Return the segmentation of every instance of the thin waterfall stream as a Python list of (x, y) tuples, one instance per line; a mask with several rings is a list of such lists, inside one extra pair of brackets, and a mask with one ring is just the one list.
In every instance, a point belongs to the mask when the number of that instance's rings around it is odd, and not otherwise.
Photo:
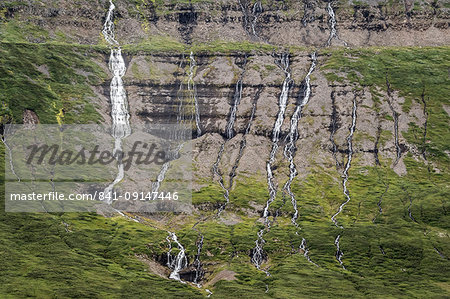
[[(299, 137), (298, 126), (299, 121), (302, 117), (302, 113), (304, 108), (308, 103), (311, 96), (310, 76), (315, 69), (317, 60), (316, 51), (311, 54), (311, 64), (307, 74), (301, 84), (300, 90), (300, 94), (297, 107), (291, 117), (289, 133), (287, 137), (288, 142), (285, 146), (284, 151), (284, 156), (288, 159), (290, 172), (288, 181), (284, 184), (283, 190), (289, 194), (294, 211), (294, 213), (291, 219), (292, 224), (298, 227), (297, 221), (299, 214), (297, 202), (294, 194), (291, 189), (291, 185), (298, 173), (294, 160), (295, 155), (297, 150), (296, 143)], [(308, 255), (309, 251), (306, 244), (306, 239), (302, 238), (302, 242), (299, 248), (303, 251), (305, 258), (310, 262), (314, 264)], [(297, 236), (298, 232), (296, 232)]]
[(191, 50), (190, 55), (190, 60), (189, 73), (187, 85), (188, 90), (191, 95), (194, 102), (195, 116), (196, 129), (197, 137), (201, 136), (202, 132), (200, 124), (200, 114), (199, 109), (198, 98), (195, 84), (194, 79), (196, 64), (197, 66), (194, 56), (193, 52)]
[(267, 180), (269, 192), (269, 198), (266, 203), (263, 214), (265, 220), (265, 224), (269, 224), (268, 222), (269, 210), (270, 205), (275, 199), (277, 191), (273, 180), (272, 165), (275, 160), (275, 156), (280, 144), (278, 144), (281, 132), (281, 127), (284, 121), (288, 98), (289, 93), (292, 82), (291, 75), (289, 68), (289, 54), (283, 53), (279, 65), (285, 74), (285, 78), (283, 82), (282, 89), (279, 99), (279, 109), (272, 133), (272, 149), (268, 160), (266, 164), (267, 176)]
[[(283, 83), (278, 105), (279, 109), (272, 133), (272, 149), (268, 160), (266, 164), (268, 189), (269, 189), (269, 197), (266, 203), (263, 213), (265, 227), (260, 230), (257, 234), (258, 238), (255, 242), (255, 247), (252, 252), (251, 262), (260, 270), (262, 264), (265, 259), (263, 249), (264, 241), (263, 236), (266, 226), (270, 227), (269, 218), (269, 208), (272, 202), (275, 200), (277, 192), (273, 178), (272, 165), (274, 162), (276, 153), (279, 147), (279, 142), (281, 131), (281, 127), (283, 123), (288, 100), (289, 91), (293, 81), (291, 77), (289, 66), (289, 53), (283, 53), (279, 62), (275, 59), (275, 63), (283, 70), (285, 77)], [(267, 270), (262, 270), (269, 276), (270, 274)]]
[(347, 46), (347, 43), (339, 38), (338, 33), (336, 27), (337, 23), (336, 18), (331, 2), (328, 2), (326, 9), (329, 16), (329, 22), (331, 31), (328, 39), (326, 43), (326, 45), (327, 47), (331, 45), (332, 38), (340, 41), (345, 45), (343, 46)]
[(261, 39), (257, 32), (256, 26), (257, 24), (258, 19), (260, 15), (263, 11), (263, 9), (261, 1), (256, 1), (252, 6), (250, 10), (249, 7), (249, 3), (245, 0), (238, 0), (240, 6), (244, 17), (244, 22), (243, 26), (248, 35), (253, 38), (260, 39)]
[[(346, 200), (340, 205), (338, 210), (331, 218), (331, 219), (337, 228), (344, 229), (345, 228), (337, 223), (336, 217), (340, 214), (347, 203), (351, 200), (349, 192), (347, 187), (347, 183), (349, 178), (348, 172), (351, 166), (352, 157), (354, 152), (353, 151), (353, 146), (352, 141), (356, 126), (356, 116), (357, 118), (356, 111), (357, 109), (356, 94), (353, 98), (352, 119), (352, 123), (350, 128), (350, 132), (347, 138), (348, 150), (348, 157), (343, 174), (343, 192), (346, 198)], [(337, 259), (344, 269), (346, 268), (343, 265), (342, 259), (343, 253), (340, 248), (340, 241), (341, 235), (339, 234), (335, 240), (335, 245), (337, 249), (336, 256)]]
[[(169, 245), (169, 250), (167, 253), (167, 265), (172, 271), (169, 278), (176, 280), (182, 283), (186, 283), (180, 279), (180, 271), (187, 267), (187, 258), (185, 253), (185, 249), (181, 243), (179, 242), (177, 237), (175, 233), (168, 231), (168, 235), (166, 239)], [(172, 247), (172, 241), (176, 243), (177, 247), (179, 250), (178, 254), (172, 257), (171, 253), (173, 248)]]
[(219, 178), (219, 183), (224, 193), (225, 203), (220, 206), (218, 210), (217, 217), (221, 214), (229, 203), (230, 199), (229, 198), (230, 191), (233, 185), (234, 178), (236, 175), (236, 170), (243, 153), (243, 151), (246, 145), (246, 136), (250, 130), (251, 125), (253, 120), (256, 108), (256, 102), (259, 95), (259, 91), (253, 102), (252, 107), (251, 114), (241, 141), (238, 155), (229, 174), (228, 188), (225, 184), (222, 172), (219, 167), (220, 161), (221, 161), (226, 143), (235, 136), (235, 132), (234, 125), (239, 104), (242, 98), (243, 78), (246, 70), (245, 68), (247, 64), (247, 55), (245, 55), (242, 65), (243, 69), (236, 83), (229, 115), (225, 131), (226, 139), (221, 145), (215, 162), (212, 168), (213, 175), (217, 175)]
[[(111, 134), (114, 139), (114, 147), (113, 154), (117, 161), (118, 174), (113, 182), (104, 189), (105, 194), (110, 194), (115, 185), (119, 183), (124, 178), (124, 167), (123, 167), (121, 154), (122, 150), (122, 140), (131, 134), (131, 128), (129, 122), (128, 104), (122, 78), (125, 74), (126, 68), (119, 44), (115, 38), (114, 25), (114, 12), (115, 6), (111, 0), (110, 1), (110, 5), (103, 28), (102, 33), (105, 39), (111, 48), (111, 52), (109, 62), (109, 68), (113, 76), (110, 85), (111, 114), (112, 122), (112, 127)], [(109, 197), (106, 202), (111, 205), (111, 197)]]
[(296, 153), (296, 142), (299, 138), (298, 127), (299, 120), (301, 119), (303, 109), (309, 101), (311, 93), (310, 76), (314, 70), (316, 66), (316, 52), (311, 53), (311, 64), (308, 72), (305, 78), (301, 84), (301, 89), (299, 103), (291, 117), (289, 134), (287, 135), (288, 142), (285, 146), (284, 151), (284, 155), (289, 161), (289, 167), (290, 173), (288, 181), (285, 184), (283, 188), (289, 195), (294, 209), (294, 214), (291, 219), (291, 222), (296, 226), (298, 225), (296, 221), (299, 215), (296, 198), (291, 189), (291, 185), (294, 179), (298, 173), (294, 161), (294, 157)]
[(203, 266), (200, 260), (200, 257), (203, 246), (204, 236), (199, 231), (199, 239), (197, 242), (197, 253), (194, 260), (193, 265), (195, 269), (195, 276), (193, 282), (199, 289), (201, 286), (200, 281), (201, 281), (205, 273)]

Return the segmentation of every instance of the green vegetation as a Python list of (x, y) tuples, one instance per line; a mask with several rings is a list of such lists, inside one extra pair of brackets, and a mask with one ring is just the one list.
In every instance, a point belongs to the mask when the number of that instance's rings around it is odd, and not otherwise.
[(58, 114), (62, 108), (65, 112), (64, 118), (67, 123), (89, 123), (102, 121), (92, 101), (94, 94), (89, 86), (98, 84), (106, 80), (106, 75), (101, 68), (89, 59), (99, 59), (100, 55), (87, 48), (76, 48), (53, 45), (41, 45), (10, 43), (3, 43), (0, 49), (0, 87), (2, 91), (0, 99), (14, 119), (16, 123), (22, 123), (22, 113), (26, 108), (37, 113), (41, 123), (56, 123)]
[(329, 50), (331, 55), (324, 68), (334, 70), (329, 73), (328, 80), (343, 81), (332, 74), (335, 70), (347, 74), (346, 79), (361, 86), (377, 87), (386, 92), (386, 77), (392, 89), (399, 92), (399, 96), (404, 97), (403, 111), (407, 112), (410, 108), (413, 101), (423, 105), (422, 97), (426, 104), (428, 115), (428, 128), (425, 143), (423, 139), (423, 128), (411, 127), (411, 131), (405, 135), (409, 142), (417, 145), (420, 149), (424, 149), (432, 160), (447, 170), (450, 160), (447, 153), (450, 136), (450, 131), (448, 125), (450, 117), (444, 110), (443, 105), (450, 105), (449, 93), (450, 95), (450, 81), (448, 73), (450, 66), (450, 47), (436, 47), (432, 48), (382, 48)]
[[(236, 280), (218, 282), (209, 288), (214, 291), (214, 298), (240, 297), (244, 298), (271, 297), (279, 298), (348, 296), (357, 297), (448, 297), (450, 288), (449, 241), (450, 218), (448, 214), (450, 197), (448, 163), (449, 117), (442, 105), (448, 105), (450, 48), (338, 49), (327, 50), (330, 56), (324, 68), (328, 70), (327, 79), (331, 81), (348, 82), (370, 87), (376, 103), (382, 101), (387, 77), (393, 89), (405, 98), (404, 113), (416, 102), (422, 105), (422, 98), (426, 101), (428, 116), (428, 131), (424, 143), (423, 128), (411, 123), (406, 139), (426, 152), (432, 164), (426, 165), (409, 154), (403, 159), (408, 173), (400, 177), (389, 168), (392, 161), (381, 159), (381, 166), (369, 167), (355, 154), (348, 184), (351, 200), (337, 219), (346, 229), (337, 229), (330, 219), (344, 200), (341, 174), (332, 167), (324, 168), (317, 166), (304, 170), (306, 177), (294, 180), (292, 189), (299, 203), (299, 230), (289, 222), (294, 212), (289, 200), (279, 192), (271, 208), (271, 216), (278, 208), (279, 216), (264, 236), (266, 243), (264, 249), (270, 258), (262, 267), (270, 267), (270, 278), (250, 264), (249, 255), (255, 244), (257, 231), (263, 227), (259, 214), (268, 197), (267, 185), (263, 176), (238, 177), (230, 195), (230, 203), (221, 218), (215, 216), (216, 208), (224, 202), (223, 191), (217, 183), (205, 179), (204, 187), (193, 193), (192, 201), (196, 208), (193, 215), (162, 214), (154, 217), (162, 221), (147, 219), (147, 225), (116, 217), (109, 218), (94, 214), (29, 214), (0, 212), (0, 245), (2, 270), (0, 297), (70, 297), (193, 298), (205, 296), (204, 290), (158, 277), (136, 258), (139, 253), (157, 261), (167, 252), (166, 229), (174, 229), (192, 261), (197, 251), (195, 244), (199, 233), (191, 228), (201, 218), (196, 228), (206, 237), (201, 257), (209, 274), (227, 270), (236, 272)], [(48, 41), (46, 33), (33, 27), (26, 29), (43, 40), (44, 44), (28, 44), (29, 36), (19, 34), (21, 24), (9, 23), (1, 36), (0, 63), (1, 114), (20, 124), (24, 109), (34, 110), (42, 123), (57, 123), (63, 109), (65, 123), (89, 123), (102, 121), (93, 100), (95, 96), (90, 86), (106, 83), (107, 76), (96, 62), (104, 63), (108, 50), (103, 46), (67, 45), (62, 35), (59, 43)], [(191, 50), (197, 53), (272, 52), (273, 46), (247, 42), (228, 43), (221, 41), (189, 47), (165, 36), (154, 36), (138, 45), (125, 45), (124, 50), (131, 55), (138, 52), (154, 53), (187, 52)], [(334, 256), (336, 249), (333, 243), (339, 233), (346, 271), (340, 267)], [(321, 267), (308, 263), (298, 249), (303, 237), (307, 239), (311, 259)], [(5, 150), (1, 144), (0, 177), (4, 182)], [(391, 131), (381, 131), (380, 144), (393, 137)], [(252, 65), (253, 70), (272, 71), (272, 65)], [(281, 164), (276, 172), (282, 179), (287, 165)], [(357, 132), (354, 143), (370, 138)], [(140, 74), (139, 65), (132, 65), (131, 73)], [(377, 205), (381, 199), (383, 213), (379, 214)], [(445, 254), (443, 259), (435, 250)], [(1, 204), (5, 201), (2, 189)], [(279, 187), (285, 182), (280, 178)]]
[(137, 44), (124, 45), (122, 49), (132, 54), (139, 52), (164, 53), (172, 52), (179, 53), (185, 53), (191, 51), (195, 53), (223, 53), (223, 54), (235, 52), (250, 52), (254, 51), (259, 52), (271, 52), (278, 48), (275, 46), (263, 43), (257, 43), (245, 41), (243, 42), (229, 42), (217, 40), (208, 44), (196, 44), (189, 46), (173, 39), (167, 36), (159, 35), (151, 35), (148, 39), (144, 40)]

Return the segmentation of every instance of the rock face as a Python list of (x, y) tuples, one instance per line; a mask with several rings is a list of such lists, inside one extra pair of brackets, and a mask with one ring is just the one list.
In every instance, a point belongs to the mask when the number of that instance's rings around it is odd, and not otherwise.
[[(210, 169), (216, 158), (221, 145), (226, 139), (225, 131), (239, 74), (243, 73), (242, 82), (242, 97), (238, 106), (234, 128), (236, 135), (228, 142), (221, 162), (225, 172), (229, 172), (239, 151), (239, 144), (245, 134), (251, 114), (253, 101), (256, 101), (256, 109), (251, 127), (248, 133), (246, 149), (237, 170), (238, 175), (247, 174), (257, 175), (262, 179), (265, 175), (265, 162), (269, 154), (273, 127), (278, 111), (278, 104), (284, 73), (276, 64), (277, 58), (269, 54), (252, 54), (236, 53), (232, 55), (217, 55), (199, 54), (195, 56), (197, 66), (194, 78), (199, 105), (200, 123), (203, 130), (201, 137), (196, 138), (194, 159), (198, 165), (196, 179), (211, 176)], [(327, 167), (334, 164), (333, 141), (335, 145), (337, 165), (343, 166), (346, 157), (348, 129), (351, 123), (352, 98), (356, 96), (358, 107), (358, 118), (356, 126), (356, 139), (353, 146), (365, 165), (376, 165), (376, 159), (396, 159), (396, 147), (393, 137), (379, 142), (380, 132), (394, 132), (394, 119), (386, 119), (393, 113), (386, 100), (380, 105), (376, 105), (368, 88), (364, 88), (356, 93), (354, 84), (337, 84), (329, 81), (324, 77), (329, 70), (322, 68), (328, 57), (319, 54), (317, 68), (313, 74), (312, 91), (313, 96), (304, 111), (298, 126), (299, 130), (298, 152), (294, 160), (299, 168), (305, 170), (312, 167), (311, 162)], [(181, 55), (150, 55), (142, 53), (129, 56), (128, 70), (125, 76), (132, 123), (176, 123), (178, 100), (181, 99), (194, 110), (193, 104), (187, 89), (189, 57)], [(308, 70), (311, 62), (308, 52), (299, 52), (289, 56), (293, 82), (289, 91), (288, 102), (280, 139), (284, 140), (290, 130), (290, 118), (298, 104), (300, 85)], [(410, 122), (420, 127), (424, 125), (425, 119), (420, 103), (414, 102), (409, 112), (402, 112), (403, 98), (394, 92), (392, 103), (393, 109), (399, 113), (399, 143), (402, 148), (402, 153), (411, 152), (420, 159), (419, 151), (414, 145), (408, 144), (402, 134), (408, 131)], [(105, 85), (96, 87), (104, 96), (102, 106), (108, 107), (108, 91)], [(244, 70), (240, 62), (246, 54), (248, 60)], [(379, 96), (387, 98), (386, 90), (378, 90)], [(337, 117), (333, 128), (333, 114)], [(278, 159), (282, 160), (282, 150)], [(308, 174), (302, 170), (302, 175)]]
[[(437, 297), (447, 287), (437, 275), (450, 254), (448, 224), (448, 129), (450, 105), (444, 95), (448, 93), (449, 27), (450, 9), (445, 1), (319, 1), (311, 0), (221, 1), (116, 0), (114, 13), (116, 38), (122, 47), (126, 68), (123, 78), (128, 100), (131, 125), (176, 123), (181, 116), (192, 124), (193, 190), (192, 213), (124, 214), (120, 218), (70, 218), (74, 240), (56, 235), (65, 242), (60, 248), (77, 248), (79, 240), (85, 240), (83, 228), (96, 219), (105, 248), (93, 246), (82, 258), (92, 258), (103, 267), (115, 254), (136, 258), (147, 265), (149, 272), (166, 279), (172, 270), (167, 259), (176, 260), (181, 249), (187, 265), (179, 271), (182, 280), (195, 282), (201, 269), (202, 283), (221, 296), (243, 294), (253, 297), (269, 295), (273, 297), (314, 296), (323, 285), (340, 284), (343, 296), (404, 296), (397, 290), (399, 280), (423, 297)], [(109, 1), (22, 1), (0, 2), (0, 62), (11, 61), (3, 53), (13, 53), (15, 61), (0, 69), (0, 86), (9, 93), (8, 82), (18, 81), (39, 91), (14, 106), (16, 94), (8, 94), (7, 103), (25, 124), (53, 121), (111, 123), (109, 51), (100, 33)], [(311, 97), (301, 111), (297, 126), (295, 115), (305, 95), (305, 80), (312, 63), (312, 52), (317, 58), (316, 65), (309, 77)], [(130, 272), (129, 282), (142, 275), (138, 267), (115, 264), (105, 272)], [(155, 179), (138, 172), (129, 181), (146, 183)], [(335, 288), (323, 288), (321, 295), (336, 296)], [(177, 232), (176, 243), (167, 238), (167, 231)], [(279, 140), (273, 139), (277, 119), (280, 126)], [(165, 280), (158, 288), (173, 293)], [(199, 295), (197, 289), (182, 286), (194, 294)], [(86, 106), (91, 114), (80, 116)], [(291, 153), (285, 146), (293, 139)], [(58, 111), (66, 115), (62, 121), (58, 116)], [(31, 101), (39, 104), (33, 112)], [(21, 63), (19, 57), (34, 63)], [(127, 292), (138, 287), (128, 285)], [(333, 218), (339, 209), (337, 223)], [(286, 94), (286, 107), (281, 103)]]
[[(302, 1), (263, 1), (261, 7), (254, 5), (258, 2), (248, 0), (194, 1), (190, 2), (146, 1), (116, 1), (116, 19), (117, 35), (122, 44), (143, 42), (154, 36), (161, 36), (187, 44), (210, 43), (218, 40), (231, 42), (244, 41), (265, 41), (275, 45), (292, 46), (322, 46), (328, 38), (329, 16), (326, 9), (327, 1), (306, 0)], [(417, 46), (444, 45), (449, 43), (449, 9), (445, 1), (396, 1), (390, 2), (369, 0), (354, 2), (341, 0), (330, 2), (335, 12), (340, 36), (351, 46)], [(24, 0), (0, 4), (5, 19), (28, 22), (48, 31), (49, 35), (35, 36), (25, 36), (31, 42), (42, 42), (49, 39), (85, 44), (97, 44), (101, 39), (98, 32), (102, 25), (105, 9), (108, 5), (107, 1), (79, 1), (37, 2)]]

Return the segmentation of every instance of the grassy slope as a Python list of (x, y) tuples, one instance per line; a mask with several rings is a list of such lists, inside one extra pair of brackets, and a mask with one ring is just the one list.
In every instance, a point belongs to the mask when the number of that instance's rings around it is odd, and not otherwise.
[[(430, 160), (445, 171), (436, 174), (410, 157), (405, 160), (408, 170), (408, 176), (399, 177), (388, 168), (389, 161), (383, 161), (380, 167), (360, 167), (356, 158), (350, 173), (349, 186), (352, 200), (338, 219), (347, 228), (342, 235), (341, 245), (345, 254), (343, 259), (348, 271), (341, 270), (335, 260), (333, 241), (338, 232), (329, 219), (343, 199), (337, 173), (331, 169), (314, 169), (305, 180), (295, 182), (293, 186), (301, 207), (301, 235), (308, 239), (311, 258), (322, 267), (311, 265), (294, 250), (301, 242), (289, 221), (291, 209), (287, 204), (283, 209), (284, 214), (266, 237), (272, 276), (267, 277), (250, 265), (248, 254), (254, 243), (256, 233), (261, 224), (254, 218), (249, 218), (239, 210), (248, 207), (249, 200), (264, 204), (267, 194), (264, 182), (240, 182), (232, 192), (230, 209), (236, 211), (243, 221), (230, 227), (211, 218), (197, 227), (206, 236), (202, 260), (216, 271), (226, 268), (238, 273), (236, 281), (220, 281), (214, 288), (215, 297), (258, 297), (270, 296), (282, 298), (297, 296), (394, 296), (425, 297), (449, 295), (449, 260), (441, 258), (434, 250), (434, 246), (448, 256), (450, 252), (448, 208), (448, 159), (444, 151), (448, 134), (448, 118), (441, 106), (448, 103), (448, 79), (447, 75), (449, 50), (445, 48), (429, 49), (383, 49), (333, 51), (327, 67), (348, 73), (346, 80), (357, 80), (363, 85), (383, 87), (387, 66), (398, 65), (387, 72), (392, 86), (411, 101), (420, 96), (424, 86), (428, 96), (429, 122), (427, 150)], [(92, 214), (1, 214), (0, 229), (2, 268), (0, 294), (13, 297), (37, 296), (106, 297), (168, 297), (185, 296), (191, 298), (201, 294), (195, 288), (162, 279), (146, 273), (145, 266), (136, 260), (134, 253), (145, 253), (152, 257), (166, 252), (166, 232), (119, 218), (106, 219)], [(102, 82), (106, 76), (89, 60), (102, 54), (90, 49), (51, 45), (35, 45), (8, 43), (0, 47), (0, 78), (2, 96), (16, 122), (21, 122), (21, 111), (26, 108), (35, 110), (43, 122), (54, 123), (59, 108), (66, 108), (66, 121), (92, 122), (98, 119), (95, 112), (90, 113), (88, 85)], [(220, 187), (212, 185), (193, 194), (194, 204), (222, 201)], [(197, 236), (188, 223), (177, 232), (191, 259), (196, 252), (195, 243)], [(383, 215), (377, 217), (376, 224), (371, 222), (377, 211), (376, 204), (385, 189), (385, 182), (391, 186), (383, 198)], [(412, 222), (407, 213), (410, 197), (413, 203), (411, 210), (418, 223)], [(37, 71), (36, 65), (48, 66), (49, 76)], [(91, 77), (78, 75), (73, 69), (80, 69), (90, 73)], [(408, 140), (422, 146), (422, 141), (409, 134)], [(62, 220), (70, 224), (71, 233), (65, 231)], [(345, 55), (361, 59), (342, 59)], [(269, 293), (265, 293), (265, 284), (269, 285)], [(387, 255), (381, 254), (380, 244)], [(78, 104), (86, 108), (77, 110)]]

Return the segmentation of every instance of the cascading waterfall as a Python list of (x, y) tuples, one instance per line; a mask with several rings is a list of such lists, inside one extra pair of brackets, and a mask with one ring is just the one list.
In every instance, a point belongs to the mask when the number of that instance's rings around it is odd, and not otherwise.
[[(118, 173), (115, 179), (105, 190), (105, 194), (110, 194), (114, 186), (122, 180), (124, 176), (124, 171), (121, 154), (122, 152), (122, 140), (131, 134), (131, 128), (129, 122), (128, 104), (122, 78), (125, 74), (126, 68), (119, 43), (115, 39), (113, 16), (115, 6), (111, 0), (110, 1), (110, 6), (106, 18), (102, 32), (103, 36), (110, 46), (111, 50), (109, 64), (109, 68), (113, 76), (110, 86), (111, 114), (112, 120), (112, 127), (111, 134), (115, 140), (113, 153), (117, 160), (118, 164)], [(111, 204), (111, 199), (108, 199), (108, 204)]]
[(270, 154), (269, 159), (266, 164), (267, 175), (267, 179), (269, 192), (269, 198), (266, 203), (263, 214), (265, 220), (265, 224), (269, 225), (268, 221), (269, 209), (270, 205), (274, 200), (276, 196), (277, 191), (273, 180), (272, 165), (275, 159), (275, 156), (279, 146), (278, 144), (281, 131), (281, 127), (284, 121), (290, 87), (292, 83), (291, 75), (289, 69), (289, 55), (285, 53), (286, 54), (282, 54), (281, 60), (279, 65), (285, 74), (285, 78), (282, 87), (282, 91), (279, 100), (279, 109), (272, 133), (272, 149)]
[(198, 100), (195, 84), (194, 80), (194, 76), (196, 64), (196, 62), (192, 50), (190, 53), (190, 61), (189, 74), (187, 86), (189, 92), (192, 96), (194, 102), (195, 116), (196, 127), (197, 133), (197, 137), (200, 137), (202, 132), (200, 124), (200, 116)]
[[(292, 205), (294, 209), (294, 213), (291, 219), (292, 224), (298, 227), (297, 220), (299, 212), (298, 210), (297, 201), (294, 194), (291, 189), (291, 184), (298, 173), (294, 161), (294, 157), (297, 149), (296, 147), (296, 143), (298, 139), (298, 123), (302, 116), (303, 108), (308, 104), (311, 94), (310, 77), (316, 66), (317, 57), (316, 56), (317, 52), (313, 52), (311, 55), (311, 64), (307, 74), (301, 84), (301, 90), (298, 104), (292, 116), (291, 115), (290, 130), (287, 138), (288, 142), (285, 146), (284, 151), (284, 155), (289, 161), (289, 168), (290, 172), (288, 181), (284, 184), (283, 190), (287, 192), (290, 196)], [(310, 258), (308, 254), (309, 252), (306, 245), (306, 239), (302, 238), (302, 242), (300, 248), (304, 253), (305, 258), (310, 262), (317, 266)]]
[[(171, 160), (176, 159), (180, 150), (184, 144), (179, 144), (173, 152), (169, 147), (169, 160), (163, 164), (155, 182), (152, 183), (152, 192), (158, 192), (161, 185), (165, 178), (165, 176), (170, 166)], [(183, 83), (181, 80), (180, 84), (177, 97), (179, 103), (178, 105), (176, 123), (177, 125), (181, 125), (186, 124), (186, 117), (184, 108), (183, 103), (184, 99), (178, 95), (183, 91)], [(181, 129), (178, 133), (177, 129), (174, 133), (174, 139), (183, 140), (186, 138), (185, 134), (185, 130)], [(183, 62), (183, 58), (180, 63), (179, 68), (182, 68)], [(192, 119), (188, 120), (192, 122)], [(183, 56), (184, 59), (184, 53)]]
[[(252, 104), (252, 108), (247, 126), (242, 138), (240, 145), (239, 152), (231, 171), (229, 175), (229, 190), (232, 187), (234, 179), (236, 175), (236, 171), (238, 167), (241, 158), (242, 158), (246, 144), (246, 137), (247, 135), (250, 131), (253, 121), (257, 106), (257, 101), (259, 98), (262, 89), (258, 89), (255, 96)], [(224, 205), (223, 208), (224, 209), (226, 205)]]
[(245, 68), (247, 61), (247, 56), (245, 56), (243, 65), (244, 69), (241, 73), (236, 83), (235, 87), (235, 91), (233, 97), (233, 103), (230, 109), (230, 111), (229, 118), (227, 123), (225, 132), (227, 139), (229, 139), (233, 138), (235, 133), (234, 130), (234, 125), (236, 118), (237, 109), (242, 97), (242, 89), (243, 77), (245, 73)]
[[(338, 224), (336, 218), (342, 211), (344, 207), (351, 199), (349, 193), (347, 186), (348, 178), (348, 172), (350, 168), (353, 154), (353, 150), (352, 141), (356, 125), (356, 108), (357, 110), (356, 95), (353, 99), (352, 120), (352, 124), (350, 128), (350, 132), (347, 138), (348, 148), (348, 158), (343, 174), (343, 192), (347, 200), (341, 204), (338, 211), (333, 215), (331, 219), (335, 225), (335, 226), (344, 230), (344, 226)], [(344, 269), (346, 268), (343, 265), (342, 259), (343, 253), (340, 248), (340, 239), (341, 235), (338, 235), (335, 240), (335, 245), (337, 249), (336, 254), (336, 258)]]
[(345, 205), (350, 201), (350, 197), (349, 192), (347, 186), (348, 178), (348, 172), (350, 168), (353, 154), (352, 140), (356, 125), (356, 110), (357, 106), (356, 102), (356, 98), (355, 96), (353, 100), (352, 119), (352, 123), (349, 136), (347, 137), (348, 149), (348, 158), (343, 174), (343, 191), (346, 198), (346, 202), (345, 200), (340, 206), (337, 212), (333, 215), (331, 219), (335, 225), (335, 226), (339, 228), (343, 228), (344, 227), (337, 224), (336, 218), (342, 211)]
[[(183, 283), (185, 283), (185, 282), (181, 280), (179, 273), (182, 270), (187, 267), (187, 258), (185, 254), (185, 250), (181, 243), (178, 240), (176, 234), (172, 232), (168, 232), (169, 235), (167, 236), (166, 240), (168, 241), (169, 245), (169, 250), (167, 253), (167, 265), (172, 271), (169, 277), (171, 279), (173, 279)], [(179, 250), (179, 253), (173, 258), (171, 254), (172, 250), (172, 246), (171, 243), (172, 241), (176, 243)]]
[(336, 254), (337, 255), (335, 255), (338, 262), (339, 262), (343, 269), (345, 269), (345, 265), (344, 267), (342, 260), (343, 253), (340, 248), (340, 235), (338, 235), (335, 240), (335, 245), (337, 249)]
[(252, 37), (254, 37), (258, 39), (260, 38), (257, 33), (256, 30), (256, 26), (259, 15), (263, 12), (263, 8), (260, 0), (254, 3), (251, 9), (251, 13), (249, 13), (248, 4), (246, 0), (243, 4), (243, 0), (238, 0), (240, 6), (243, 14), (244, 16), (244, 28), (247, 33)]
[(170, 162), (168, 161), (164, 163), (157, 177), (157, 179), (156, 181), (152, 183), (152, 192), (159, 192), (159, 189), (162, 183), (165, 178), (165, 175), (169, 168), (170, 164)]
[(260, 1), (257, 1), (253, 6), (252, 11), (253, 19), (251, 24), (252, 30), (253, 35), (258, 38), (259, 38), (258, 34), (256, 32), (256, 26), (257, 20), (259, 16), (263, 11), (262, 5)]
[(219, 169), (219, 165), (224, 151), (225, 145), (227, 141), (234, 137), (235, 133), (234, 126), (237, 110), (240, 103), (242, 97), (243, 81), (243, 77), (245, 73), (245, 67), (247, 63), (247, 56), (245, 56), (243, 64), (243, 70), (240, 75), (235, 87), (235, 91), (233, 97), (233, 103), (230, 109), (230, 115), (226, 126), (225, 133), (227, 139), (223, 142), (221, 146), (215, 163), (212, 168), (213, 175), (217, 175), (219, 178), (219, 184), (224, 192), (225, 203), (219, 207), (217, 215), (219, 216), (223, 211), (229, 202), (229, 195), (231, 188), (232, 188), (236, 170), (246, 144), (246, 140), (245, 135), (249, 132), (252, 121), (254, 116), (254, 112), (256, 108), (256, 103), (254, 102), (252, 106), (252, 110), (250, 118), (245, 132), (243, 138), (241, 142), (239, 153), (232, 168), (232, 170), (229, 175), (228, 187), (226, 187), (224, 182), (223, 175)]
[(297, 226), (298, 211), (297, 202), (293, 193), (291, 187), (292, 182), (298, 173), (294, 162), (294, 158), (296, 151), (296, 142), (298, 139), (298, 123), (302, 116), (303, 109), (308, 102), (311, 94), (310, 80), (310, 76), (314, 70), (316, 65), (316, 52), (311, 53), (311, 65), (307, 74), (301, 85), (302, 86), (302, 90), (299, 101), (300, 102), (297, 106), (291, 118), (289, 135), (287, 136), (288, 142), (284, 149), (284, 153), (285, 157), (289, 160), (290, 166), (289, 164), (290, 173), (288, 181), (285, 184), (283, 189), (290, 195), (292, 204), (294, 209), (294, 214), (291, 219), (292, 223)]
[(318, 265), (312, 261), (310, 257), (309, 256), (309, 250), (307, 246), (306, 239), (304, 238), (302, 238), (302, 242), (301, 243), (300, 248), (303, 252), (304, 257), (311, 263), (318, 267)]
[(229, 202), (229, 192), (231, 188), (231, 184), (228, 189), (225, 185), (222, 172), (220, 171), (219, 166), (224, 150), (226, 142), (226, 140), (221, 146), (219, 150), (217, 158), (212, 168), (213, 175), (217, 175), (219, 178), (219, 184), (222, 189), (224, 193), (223, 196), (225, 200), (225, 203), (219, 207), (219, 210), (217, 215), (220, 215), (224, 208)]
[(195, 269), (195, 276), (193, 282), (195, 284), (200, 288), (201, 287), (200, 282), (203, 276), (204, 276), (204, 272), (201, 261), (200, 262), (200, 257), (203, 246), (204, 237), (200, 232), (199, 234), (200, 238), (198, 242), (197, 243), (197, 252), (193, 265)]
[(258, 238), (255, 242), (255, 247), (252, 252), (251, 262), (255, 265), (258, 270), (261, 270), (265, 272), (267, 276), (270, 276), (270, 274), (267, 270), (263, 269), (261, 269), (261, 266), (265, 259), (263, 248), (265, 241), (263, 238), (264, 229), (262, 229), (257, 232)]
[[(289, 66), (289, 54), (283, 53), (279, 64), (276, 60), (275, 62), (283, 71), (285, 74), (285, 78), (283, 82), (282, 89), (279, 99), (279, 109), (272, 133), (272, 149), (268, 160), (266, 164), (268, 188), (269, 190), (269, 197), (266, 203), (263, 214), (264, 220), (264, 224), (268, 227), (270, 227), (269, 218), (269, 208), (271, 204), (275, 199), (277, 191), (273, 180), (272, 165), (275, 159), (275, 156), (279, 146), (278, 142), (281, 133), (281, 129), (285, 116), (289, 93), (292, 82)], [(258, 238), (255, 242), (256, 245), (252, 252), (251, 262), (259, 269), (261, 269), (261, 265), (264, 259), (263, 250), (264, 241), (263, 236), (265, 227), (258, 232)], [(264, 270), (267, 275), (270, 275), (268, 271)]]
[[(326, 43), (326, 46), (330, 46), (333, 38), (340, 40), (340, 39), (337, 32), (336, 25), (337, 24), (335, 14), (330, 2), (328, 2), (327, 7), (326, 9), (329, 16), (329, 20), (330, 28), (331, 31), (328, 39)], [(347, 43), (346, 42), (341, 40), (346, 47), (347, 45)]]

